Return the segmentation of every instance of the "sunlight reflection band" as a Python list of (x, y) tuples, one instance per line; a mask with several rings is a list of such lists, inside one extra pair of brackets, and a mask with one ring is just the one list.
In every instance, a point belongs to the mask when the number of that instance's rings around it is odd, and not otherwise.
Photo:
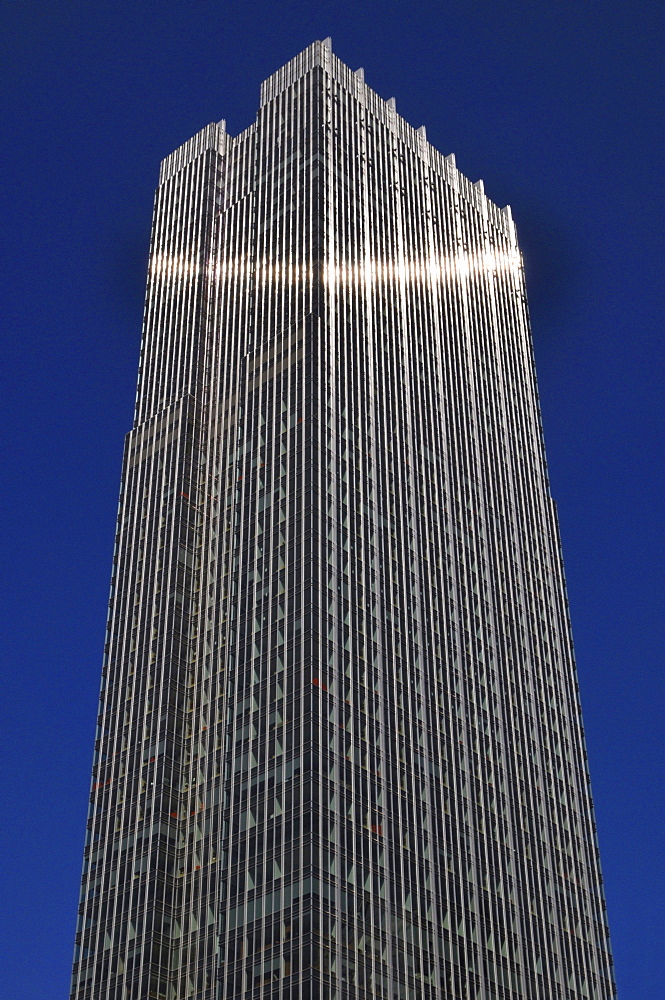
[[(522, 267), (521, 255), (517, 250), (508, 252), (463, 253), (450, 257), (431, 257), (425, 260), (388, 260), (378, 261), (370, 259), (356, 263), (329, 263), (323, 265), (322, 277), (328, 287), (343, 286), (369, 286), (395, 282), (407, 282), (415, 284), (435, 284), (461, 278), (495, 274), (518, 273)], [(315, 269), (310, 267), (264, 261), (256, 267), (259, 280), (294, 284), (314, 281)], [(201, 269), (197, 261), (157, 254), (152, 262), (151, 273), (154, 278), (194, 280), (200, 275)], [(220, 282), (232, 278), (249, 277), (252, 272), (252, 263), (246, 260), (217, 264), (211, 260), (207, 266), (207, 276)]]

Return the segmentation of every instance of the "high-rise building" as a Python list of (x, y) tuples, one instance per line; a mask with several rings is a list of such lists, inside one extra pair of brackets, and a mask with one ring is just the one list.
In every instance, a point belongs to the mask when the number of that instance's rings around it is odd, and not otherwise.
[(440, 1000), (609, 1000), (615, 993), (554, 503), (548, 487), (520, 252), (509, 210), (498, 208), (425, 138), (332, 53), (329, 40), (315, 43), (263, 83), (257, 121), (234, 139), (221, 123), (210, 125), (163, 161), (156, 198), (136, 412), (126, 443), (71, 1000), (186, 1000), (400, 998)]

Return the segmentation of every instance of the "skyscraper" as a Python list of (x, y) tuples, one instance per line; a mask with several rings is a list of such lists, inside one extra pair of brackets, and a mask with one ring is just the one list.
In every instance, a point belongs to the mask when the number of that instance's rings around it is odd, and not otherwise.
[(257, 121), (234, 139), (221, 123), (210, 125), (163, 161), (156, 197), (135, 420), (126, 442), (71, 998), (77, 1000), (429, 998), (433, 1000), (610, 1000), (614, 986), (554, 504), (549, 495), (521, 261), (512, 219), (414, 129), (334, 55), (328, 40), (315, 43), (263, 83)]

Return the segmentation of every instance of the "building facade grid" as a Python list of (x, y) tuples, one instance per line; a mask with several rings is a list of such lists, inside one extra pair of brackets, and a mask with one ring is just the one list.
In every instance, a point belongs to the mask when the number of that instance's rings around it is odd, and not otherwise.
[(512, 219), (428, 143), (424, 129), (414, 129), (333, 54), (328, 40), (312, 45), (262, 84), (257, 122), (233, 139), (222, 122), (209, 126), (163, 161), (155, 205), (135, 419), (125, 449), (71, 1000), (430, 998), (434, 1000), (609, 1000), (615, 993), (556, 517), (547, 478), (521, 258)]

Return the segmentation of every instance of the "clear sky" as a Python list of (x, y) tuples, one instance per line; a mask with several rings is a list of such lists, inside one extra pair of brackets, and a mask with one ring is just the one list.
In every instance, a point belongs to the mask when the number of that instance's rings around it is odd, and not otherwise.
[(5, 0), (0, 13), (3, 165), (1, 186), (4, 470), (0, 730), (3, 783), (1, 936), (4, 959), (2, 995), (13, 1000), (62, 1000), (68, 992), (123, 439), (131, 425), (153, 194), (160, 159), (209, 122), (225, 117), (232, 135), (249, 125), (257, 112), (260, 81), (312, 41), (331, 34), (335, 53), (354, 68), (364, 66), (366, 81), (414, 126), (426, 125), (428, 139), (474, 181), (482, 177), (489, 198), (512, 206), (525, 257), (552, 492), (558, 504), (617, 977), (622, 1000), (662, 1000), (665, 933), (663, 847), (663, 493), (663, 96), (664, 6), (638, 0), (467, 0), (428, 2), (161, 2)]

